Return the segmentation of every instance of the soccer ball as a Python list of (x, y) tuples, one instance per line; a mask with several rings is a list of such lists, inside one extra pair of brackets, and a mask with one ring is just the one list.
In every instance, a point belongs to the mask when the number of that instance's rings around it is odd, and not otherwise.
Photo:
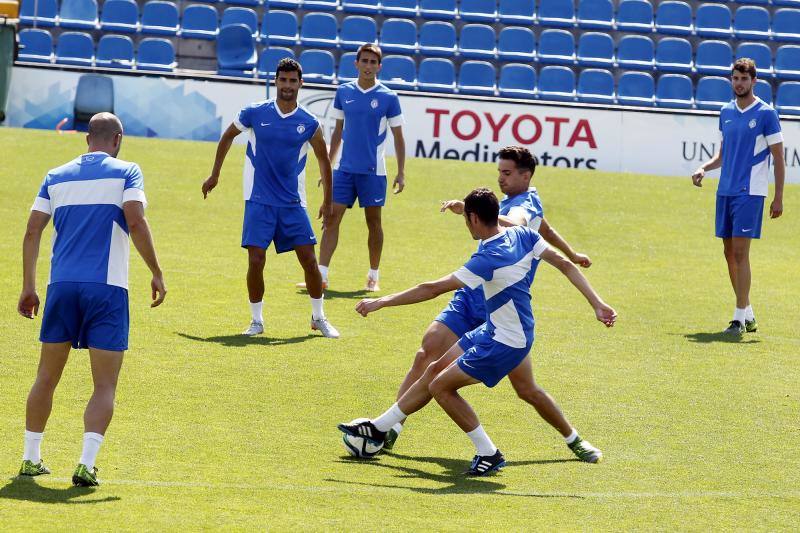
[[(352, 456), (362, 458), (370, 458), (375, 456), (382, 450), (384, 443), (382, 442), (376, 444), (374, 441), (361, 437), (343, 434), (342, 441), (347, 452)], [(366, 418), (352, 420), (351, 424), (366, 421)]]

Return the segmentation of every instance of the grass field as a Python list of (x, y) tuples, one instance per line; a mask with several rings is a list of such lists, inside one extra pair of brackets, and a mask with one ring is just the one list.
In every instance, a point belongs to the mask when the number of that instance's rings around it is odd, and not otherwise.
[[(250, 339), (237, 335), (249, 322), (245, 283), (246, 253), (240, 249), (242, 148), (234, 146), (218, 189), (204, 202), (199, 188), (213, 161), (213, 144), (126, 138), (121, 157), (139, 162), (145, 174), (151, 224), (170, 293), (162, 308), (149, 309), (149, 273), (134, 252), (131, 263), (131, 345), (123, 369), (114, 419), (98, 459), (102, 484), (97, 490), (71, 488), (68, 479), (80, 454), (83, 408), (92, 390), (86, 352), (74, 352), (59, 388), (43, 444), (43, 455), (54, 474), (33, 480), (15, 478), (21, 457), (25, 399), (37, 369), (39, 319), (29, 322), (14, 313), (21, 284), (21, 241), (29, 208), (45, 172), (84, 151), (84, 137), (2, 128), (0, 164), (0, 330), (0, 441), (3, 445), (0, 487), (0, 529), (77, 529), (468, 530), (608, 530), (795, 529), (800, 521), (800, 460), (796, 448), (800, 409), (797, 265), (800, 261), (800, 188), (787, 186), (784, 219), (765, 222), (764, 238), (753, 247), (753, 303), (762, 330), (732, 343), (719, 334), (731, 317), (733, 302), (720, 244), (713, 236), (714, 182), (698, 191), (685, 179), (541, 169), (535, 178), (550, 223), (596, 263), (586, 272), (595, 287), (621, 315), (611, 331), (595, 321), (592, 310), (562, 276), (545, 264), (539, 269), (533, 295), (537, 324), (533, 371), (582, 434), (606, 452), (601, 466), (576, 462), (558, 434), (515, 396), (507, 381), (491, 390), (476, 385), (465, 393), (510, 464), (497, 476), (469, 480), (459, 475), (474, 452), (469, 441), (434, 403), (414, 417), (392, 453), (370, 462), (347, 459), (335, 423), (381, 413), (391, 402), (425, 329), (447, 299), (383, 311), (365, 319), (353, 312), (367, 271), (366, 228), (357, 209), (346, 217), (326, 299), (326, 311), (343, 336), (334, 342), (310, 333), (308, 296), (293, 289), (302, 274), (293, 254), (267, 256), (266, 336)], [(497, 189), (493, 165), (410, 159), (407, 191), (391, 199), (384, 213), (386, 244), (381, 272), (383, 291), (399, 290), (457, 269), (474, 248), (460, 217), (438, 214), (438, 202), (485, 184)], [(39, 262), (39, 294), (45, 295), (50, 229)], [(310, 205), (317, 211), (319, 192), (312, 186)], [(310, 162), (309, 184), (316, 183), (316, 163)]]

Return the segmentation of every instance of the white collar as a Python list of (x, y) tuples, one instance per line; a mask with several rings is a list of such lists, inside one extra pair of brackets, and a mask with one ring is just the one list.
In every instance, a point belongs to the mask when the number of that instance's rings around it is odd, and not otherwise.
[(488, 238), (481, 241), (482, 244), (485, 244), (494, 240), (495, 240), (500, 237), (504, 234), (506, 230), (502, 228), (501, 228), (500, 232), (493, 236)]
[(299, 108), (299, 104), (296, 104), (296, 107), (291, 111), (289, 113), (283, 114), (280, 109), (278, 105), (276, 100), (273, 100), (274, 106), (275, 109), (280, 118), (284, 119), (289, 117), (293, 115)]
[(371, 87), (367, 89), (363, 89), (359, 84), (357, 78), (354, 82), (354, 84), (359, 91), (364, 94), (368, 93), (376, 89), (380, 84), (379, 80), (375, 80), (375, 84)]
[(740, 109), (738, 105), (738, 102), (735, 98), (734, 102), (736, 109), (742, 114), (743, 114), (750, 110), (758, 104), (763, 103), (763, 102), (760, 98), (756, 96), (754, 102), (744, 109)]

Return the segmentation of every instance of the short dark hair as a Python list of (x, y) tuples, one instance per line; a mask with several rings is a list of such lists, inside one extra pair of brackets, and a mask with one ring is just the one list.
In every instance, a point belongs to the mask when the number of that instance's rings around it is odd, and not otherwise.
[(302, 67), (294, 58), (287, 57), (280, 60), (276, 68), (275, 78), (277, 78), (281, 72), (297, 72), (300, 80), (303, 78), (302, 73)]
[(753, 59), (747, 58), (740, 58), (735, 61), (732, 68), (731, 75), (737, 71), (741, 73), (748, 73), (754, 80), (757, 76), (756, 64)]
[(499, 211), (499, 202), (494, 192), (487, 188), (477, 188), (469, 193), (464, 199), (464, 212), (467, 216), (474, 213), (485, 225), (496, 225), (498, 221)]
[(527, 170), (533, 175), (538, 164), (538, 159), (525, 147), (513, 145), (501, 149), (498, 153), (499, 159), (514, 161), (518, 170), (522, 171)]
[(373, 43), (367, 43), (361, 46), (360, 46), (357, 52), (356, 61), (360, 60), (360, 55), (361, 57), (362, 52), (369, 52), (375, 54), (378, 58), (379, 65), (382, 61), (382, 52), (379, 46)]

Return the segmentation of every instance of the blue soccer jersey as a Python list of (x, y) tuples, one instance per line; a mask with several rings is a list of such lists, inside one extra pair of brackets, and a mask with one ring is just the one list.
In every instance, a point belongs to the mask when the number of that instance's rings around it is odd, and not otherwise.
[(309, 141), (320, 126), (316, 117), (301, 106), (286, 114), (281, 113), (274, 100), (253, 103), (241, 111), (234, 123), (241, 132), (249, 131), (243, 175), (243, 191), (245, 200), (277, 207), (306, 206), (305, 179), (305, 170)]
[(523, 216), (526, 222), (526, 226), (538, 232), (544, 215), (543, 211), (543, 207), (537, 191), (535, 187), (531, 187), (526, 191), (511, 197), (505, 196), (500, 203), (500, 215), (516, 216), (518, 214)]
[(464, 266), (454, 273), (454, 276), (471, 289), (482, 287), (486, 303), (486, 316), (487, 330), (495, 341), (513, 348), (524, 348), (532, 346), (534, 321), (531, 303), (530, 288), (542, 253), (548, 249), (547, 243), (534, 231), (525, 227), (518, 226), (507, 229), (488, 239), (481, 241), (477, 251)]
[(117, 159), (103, 152), (92, 152), (48, 172), (31, 209), (52, 215), (54, 227), (50, 282), (90, 282), (107, 284), (127, 289), (129, 252), (128, 230), (122, 207), (126, 201), (139, 201), (146, 205), (142, 173), (138, 165)]
[(343, 144), (341, 158), (335, 163), (335, 168), (349, 173), (386, 175), (386, 167), (384, 158), (387, 128), (402, 126), (403, 120), (398, 96), (390, 89), (379, 83), (366, 90), (361, 88), (355, 80), (340, 86), (336, 92), (332, 112), (333, 119), (344, 119)]
[(768, 104), (757, 98), (756, 101), (743, 111), (739, 109), (735, 100), (724, 106), (720, 112), (719, 127), (722, 143), (722, 162), (721, 173), (717, 194), (721, 196), (733, 196), (744, 195), (767, 196), (770, 170), (769, 165), (769, 146), (784, 141), (777, 112)]

